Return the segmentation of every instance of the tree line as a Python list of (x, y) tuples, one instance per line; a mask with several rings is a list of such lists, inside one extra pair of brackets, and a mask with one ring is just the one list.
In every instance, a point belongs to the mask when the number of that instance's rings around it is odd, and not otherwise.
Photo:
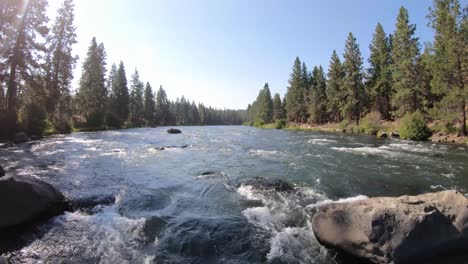
[(65, 132), (71, 131), (72, 126), (92, 128), (169, 125), (217, 125), (240, 124), (245, 120), (246, 115), (245, 110), (235, 110), (217, 109), (192, 102), (183, 97), (173, 101), (169, 100), (162, 86), (154, 93), (150, 84), (141, 82), (137, 69), (132, 75), (128, 84), (123, 61), (118, 66), (113, 63), (107, 75), (106, 51), (103, 44), (98, 42), (93, 38), (83, 63), (79, 86), (75, 93), (71, 89), (74, 68), (78, 59), (72, 52), (73, 45), (77, 42), (74, 21), (74, 0), (64, 0), (54, 20), (50, 22), (46, 14), (47, 0), (1, 0), (0, 6), (0, 139), (11, 139), (19, 130), (38, 137), (46, 130)]
[(342, 58), (333, 50), (327, 74), (321, 66), (315, 66), (312, 71), (308, 70), (306, 64), (297, 57), (294, 62), (286, 93), (282, 101), (278, 93), (272, 99), (268, 84), (265, 85), (254, 102), (247, 107), (249, 120), (265, 123), (283, 119), (290, 122), (323, 124), (329, 122), (339, 123), (344, 120), (353, 121), (358, 125), (361, 119), (369, 113), (377, 113), (382, 120), (391, 121), (415, 112), (419, 112), (428, 118), (440, 122), (448, 129), (457, 129), (462, 135), (467, 135), (466, 120), (468, 93), (468, 7), (461, 7), (458, 0), (434, 0), (427, 16), (429, 25), (435, 32), (433, 43), (425, 43), (422, 52), (419, 40), (415, 35), (416, 25), (410, 23), (408, 11), (404, 7), (400, 7), (396, 22), (396, 28), (392, 34), (387, 34), (379, 22), (376, 27), (370, 46), (369, 67), (364, 69), (360, 48), (353, 34), (349, 33)]

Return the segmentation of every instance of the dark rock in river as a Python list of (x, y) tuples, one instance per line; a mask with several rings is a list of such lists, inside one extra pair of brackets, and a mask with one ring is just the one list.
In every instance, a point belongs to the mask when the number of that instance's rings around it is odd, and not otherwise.
[(167, 133), (172, 134), (178, 134), (182, 133), (182, 131), (178, 129), (172, 128), (171, 128), (167, 130)]
[(400, 135), (396, 132), (391, 132), (390, 136), (393, 138), (400, 138)]
[(73, 211), (74, 210), (80, 210), (86, 212), (91, 212), (92, 209), (98, 205), (110, 205), (115, 203), (115, 195), (97, 195), (99, 196), (83, 197), (77, 198), (72, 200), (71, 203)]
[(1, 177), (5, 176), (5, 172), (2, 166), (0, 164), (0, 177)]
[(16, 133), (14, 138), (13, 141), (13, 142), (19, 144), (17, 143), (22, 143), (30, 141), (29, 140), (29, 139), (25, 133), (23, 132), (19, 132), (21, 133)]
[(0, 221), (0, 229), (2, 229), (24, 224), (30, 223), (34, 221), (43, 219), (60, 214), (65, 210), (69, 208), (69, 204), (61, 192), (60, 192), (51, 185), (31, 176), (9, 175), (0, 178), (0, 210), (1, 214)]
[(388, 138), (388, 134), (385, 132), (383, 132), (377, 135), (379, 136), (377, 137), (382, 138)]
[(258, 177), (255, 178), (247, 181), (241, 184), (244, 185), (249, 185), (256, 189), (263, 190), (274, 190), (278, 192), (286, 192), (293, 191), (295, 187), (291, 184), (287, 182), (277, 179), (270, 179)]
[(444, 191), (436, 193), (429, 193), (416, 196), (403, 196), (395, 198), (385, 197), (373, 198), (345, 203), (332, 203), (319, 207), (317, 213), (313, 216), (312, 225), (315, 236), (320, 243), (346, 253), (369, 260), (376, 263), (422, 263), (426, 260), (443, 255), (451, 256), (468, 255), (468, 199), (458, 192), (454, 191)]

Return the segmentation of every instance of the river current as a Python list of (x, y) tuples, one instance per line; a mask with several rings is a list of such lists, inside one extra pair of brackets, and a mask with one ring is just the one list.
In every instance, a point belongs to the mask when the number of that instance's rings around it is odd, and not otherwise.
[[(468, 148), (463, 146), (414, 142), (357, 135), (264, 129), (236, 126), (181, 127), (182, 134), (174, 135), (166, 133), (167, 128), (143, 128), (53, 136), (42, 140), (0, 149), (0, 162), (8, 172), (35, 176), (54, 185), (71, 200), (97, 200), (107, 197), (116, 198), (91, 208), (63, 214), (43, 223), (32, 231), (20, 235), (21, 244), (14, 244), (3, 241), (1, 252), (16, 263), (341, 263), (334, 253), (320, 246), (312, 232), (310, 221), (317, 205), (334, 201), (344, 201), (376, 196), (395, 196), (453, 189), (468, 193)], [(282, 191), (277, 188), (260, 188), (252, 182), (259, 178), (278, 179), (294, 185), (294, 191)]]

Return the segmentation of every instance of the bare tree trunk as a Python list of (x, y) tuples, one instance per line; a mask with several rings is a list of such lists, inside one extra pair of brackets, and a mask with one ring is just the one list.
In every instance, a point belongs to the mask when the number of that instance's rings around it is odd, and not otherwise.
[(467, 135), (466, 118), (466, 103), (465, 99), (462, 99), (462, 122), (461, 131), (462, 135), (466, 136)]

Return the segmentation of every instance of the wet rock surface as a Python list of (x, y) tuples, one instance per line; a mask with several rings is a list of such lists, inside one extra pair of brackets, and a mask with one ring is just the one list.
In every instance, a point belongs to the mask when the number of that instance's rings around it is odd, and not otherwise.
[(51, 185), (36, 178), (31, 176), (11, 175), (0, 177), (0, 210), (2, 217), (0, 217), (0, 229), (8, 228), (23, 224), (31, 223), (39, 219), (47, 218), (61, 213), (69, 208), (69, 204), (61, 192), (60, 192)]
[(167, 133), (172, 134), (178, 134), (182, 133), (182, 131), (178, 129), (172, 128), (171, 128), (167, 130)]
[(395, 198), (385, 197), (374, 198), (344, 203), (332, 203), (321, 206), (313, 217), (312, 225), (315, 236), (320, 243), (343, 252), (377, 263), (418, 263), (444, 254), (455, 255), (464, 255), (468, 250), (468, 199), (461, 193), (454, 191), (445, 191), (436, 193), (429, 193), (416, 196), (403, 196)]

